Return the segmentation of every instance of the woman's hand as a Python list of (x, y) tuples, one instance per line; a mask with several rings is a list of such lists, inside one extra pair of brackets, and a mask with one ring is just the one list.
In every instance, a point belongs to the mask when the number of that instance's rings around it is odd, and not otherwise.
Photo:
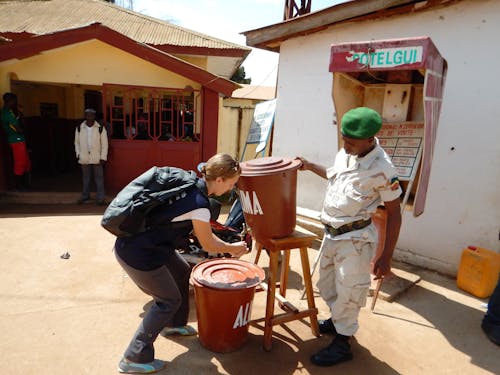
[(230, 254), (238, 258), (247, 253), (249, 250), (245, 241), (241, 241), (239, 242), (232, 243), (228, 246), (231, 248)]
[(233, 243), (229, 243), (225, 242), (220, 239), (213, 233), (211, 228), (210, 223), (197, 220), (192, 220), (195, 235), (199, 241), (201, 245), (204, 250), (209, 252), (224, 253), (228, 253), (236, 257), (239, 257), (248, 252), (246, 242), (242, 241)]

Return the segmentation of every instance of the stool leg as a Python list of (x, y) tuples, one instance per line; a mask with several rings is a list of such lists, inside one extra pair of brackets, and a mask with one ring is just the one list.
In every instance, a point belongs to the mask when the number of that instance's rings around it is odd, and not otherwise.
[[(308, 254), (306, 247), (300, 248), (301, 261), (304, 280), (305, 290), (307, 296), (308, 308), (311, 309), (315, 309), (315, 304), (311, 277), (310, 270)], [(317, 318), (317, 314), (311, 314), (310, 317), (311, 329), (313, 334), (318, 337), (320, 336)]]
[(278, 270), (278, 263), (279, 251), (270, 250), (270, 261), (268, 282), (268, 286), (266, 306), (265, 322), (264, 333), (264, 341), (263, 346), (265, 351), (270, 351), (272, 346), (272, 335), (274, 310), (275, 296), (276, 286), (276, 282)]
[(281, 268), (280, 289), (280, 294), (284, 297), (286, 297), (287, 284), (289, 272), (290, 266), (289, 268), (290, 256), (290, 250), (283, 250), (284, 255), (281, 264)]
[(255, 242), (255, 248), (256, 252), (254, 261), (252, 262), (257, 265), (260, 257), (261, 251), (263, 247), (259, 242)]
[[(311, 273), (310, 272), (311, 277), (313, 276), (319, 263), (320, 259), (322, 255), (322, 251), (320, 251), (319, 251), (315, 259)], [(306, 291), (305, 288), (303, 292), (302, 291), (301, 299), (303, 299), (305, 295)], [(324, 248), (322, 247), (321, 247), (321, 250)]]

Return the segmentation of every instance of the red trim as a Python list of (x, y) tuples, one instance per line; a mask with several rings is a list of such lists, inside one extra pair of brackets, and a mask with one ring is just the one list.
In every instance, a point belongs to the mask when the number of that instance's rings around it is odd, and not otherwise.
[(196, 55), (211, 56), (234, 57), (244, 58), (252, 51), (245, 49), (228, 49), (218, 48), (196, 47), (185, 46), (165, 45), (151, 45), (152, 47), (160, 50), (166, 53), (173, 54), (181, 54)]
[(202, 140), (202, 159), (206, 161), (217, 152), (218, 123), (219, 107), (219, 98), (217, 92), (204, 88), (202, 93), (203, 95), (203, 122), (202, 129), (203, 127)]
[(217, 92), (230, 96), (234, 90), (240, 86), (236, 83), (213, 74), (207, 71), (145, 44), (138, 43), (127, 37), (117, 32), (98, 23), (96, 23), (79, 28), (66, 30), (50, 34), (43, 35), (20, 40), (0, 46), (0, 62), (15, 58), (20, 59), (31, 57), (41, 52), (93, 39), (99, 40), (159, 66), (197, 82)]
[(32, 37), (34, 34), (23, 31), (23, 32), (18, 33), (14, 32), (1, 32), (0, 35), (1, 36), (5, 38), (12, 40), (10, 41), (15, 41), (24, 39)]
[[(243, 47), (239, 49), (237, 48), (213, 48), (205, 47), (183, 46), (165, 44), (159, 45), (145, 43), (154, 48), (169, 54), (182, 54), (195, 55), (210, 56), (233, 57), (245, 58), (251, 51), (251, 49), (247, 49)], [(11, 40), (12, 41), (16, 41), (32, 37), (41, 36), (41, 35), (25, 32), (24, 31), (20, 33), (12, 32), (0, 32), (0, 36)]]

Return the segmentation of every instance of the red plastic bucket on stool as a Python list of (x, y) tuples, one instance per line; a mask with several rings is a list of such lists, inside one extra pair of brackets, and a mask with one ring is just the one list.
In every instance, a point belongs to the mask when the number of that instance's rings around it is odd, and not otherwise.
[(264, 270), (255, 264), (235, 259), (214, 259), (200, 263), (193, 268), (191, 275), (191, 281), (194, 286), (199, 338), (202, 345), (211, 351), (224, 353), (237, 350), (245, 343), (248, 337), (248, 325), (251, 314), (251, 308), (256, 286), (265, 278)]
[(293, 232), (296, 224), (296, 193), (297, 171), (301, 165), (300, 160), (278, 157), (267, 157), (250, 160), (240, 164), (242, 171), (238, 184), (239, 194), (246, 222), (252, 232), (252, 236), (261, 242), (267, 239), (285, 237)]

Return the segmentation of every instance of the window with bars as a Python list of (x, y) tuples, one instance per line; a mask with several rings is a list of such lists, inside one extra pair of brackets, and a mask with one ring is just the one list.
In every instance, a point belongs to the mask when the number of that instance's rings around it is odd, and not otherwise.
[(116, 139), (161, 141), (180, 142), (198, 142), (201, 138), (201, 122), (197, 112), (200, 107), (200, 91), (188, 88), (183, 90), (114, 85), (104, 85), (105, 115), (110, 128), (111, 138)]

